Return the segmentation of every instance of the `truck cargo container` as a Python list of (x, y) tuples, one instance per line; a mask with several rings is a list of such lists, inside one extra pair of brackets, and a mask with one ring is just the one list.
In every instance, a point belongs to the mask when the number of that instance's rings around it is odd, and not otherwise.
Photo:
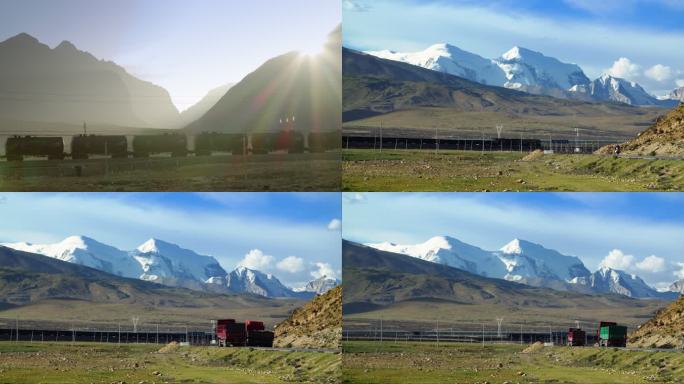
[(567, 336), (567, 346), (584, 346), (586, 343), (586, 332), (578, 328), (569, 328)]
[(605, 325), (600, 327), (599, 334), (599, 345), (603, 347), (626, 347), (627, 333), (627, 327), (618, 325)]

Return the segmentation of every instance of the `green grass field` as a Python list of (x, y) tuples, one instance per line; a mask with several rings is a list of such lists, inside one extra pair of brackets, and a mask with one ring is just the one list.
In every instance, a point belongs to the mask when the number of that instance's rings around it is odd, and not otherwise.
[(437, 153), (431, 151), (391, 150), (380, 151), (366, 150), (344, 150), (343, 155), (343, 169), (342, 184), (345, 191), (502, 191), (679, 191), (684, 189), (684, 160), (651, 160), (615, 158), (595, 155), (545, 155), (535, 160), (522, 161), (526, 153), (506, 152), (441, 151)]
[(493, 384), (510, 383), (594, 383), (598, 384), (619, 383), (684, 383), (684, 352), (655, 352), (609, 349), (600, 349), (596, 347), (546, 347), (534, 352), (522, 353), (527, 346), (512, 344), (487, 345), (483, 348), (480, 344), (456, 344), (414, 343), (410, 344), (386, 342), (382, 344), (376, 342), (343, 342), (343, 383), (488, 383)]
[[(173, 158), (129, 159), (113, 159), (106, 163), (103, 159), (80, 161), (76, 160), (54, 161), (41, 160), (18, 163), (0, 162), (0, 190), (5, 191), (209, 191), (338, 191), (340, 187), (340, 153), (325, 153), (323, 154), (257, 155), (248, 157), (238, 156), (224, 156)], [(81, 176), (77, 177), (76, 166), (81, 169)]]
[(187, 347), (165, 348), (160, 345), (127, 345), (48, 343), (17, 343), (5, 342), (0, 344), (0, 383), (185, 383), (336, 383), (340, 381), (340, 355), (329, 353), (273, 351), (245, 348)]

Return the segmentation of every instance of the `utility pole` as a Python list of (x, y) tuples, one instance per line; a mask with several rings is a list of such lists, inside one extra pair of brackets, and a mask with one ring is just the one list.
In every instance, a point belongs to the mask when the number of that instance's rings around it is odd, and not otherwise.
[(382, 318), (380, 318), (380, 340), (381, 344), (383, 340), (383, 329)]
[(484, 348), (485, 344), (485, 326), (486, 325), (482, 324), (482, 348)]
[(382, 151), (383, 146), (383, 142), (382, 129), (383, 129), (382, 120), (380, 123), (380, 154)]
[(502, 328), (502, 323), (504, 319), (503, 317), (499, 317), (501, 318), (496, 318), (498, 327), (497, 331), (497, 335), (499, 339), (502, 337), (501, 326)]

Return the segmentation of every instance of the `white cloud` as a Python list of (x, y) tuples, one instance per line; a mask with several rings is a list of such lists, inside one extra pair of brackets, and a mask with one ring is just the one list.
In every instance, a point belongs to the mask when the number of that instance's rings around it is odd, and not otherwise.
[(680, 267), (680, 270), (675, 271), (674, 274), (677, 278), (682, 279), (684, 279), (684, 263), (680, 262), (675, 263)]
[(269, 269), (274, 260), (273, 256), (265, 255), (260, 249), (254, 249), (250, 250), (238, 264), (239, 265), (247, 268), (254, 269), (262, 271)]
[(614, 77), (630, 80), (634, 79), (640, 75), (641, 67), (633, 62), (629, 59), (625, 57), (621, 57), (613, 63), (612, 67), (605, 71), (609, 74)]
[(279, 261), (276, 266), (280, 270), (285, 271), (290, 273), (294, 273), (301, 272), (304, 268), (304, 259), (294, 256), (289, 256)]
[(367, 200), (365, 194), (361, 193), (344, 193), (344, 196), (345, 202), (352, 204), (361, 203), (365, 202)]
[(645, 258), (641, 261), (636, 263), (636, 268), (643, 271), (651, 273), (657, 273), (662, 271), (665, 269), (666, 263), (665, 259), (652, 255)]
[(676, 83), (678, 87), (684, 87), (684, 79), (680, 79), (676, 80)]
[(672, 78), (673, 73), (670, 67), (659, 64), (657, 64), (645, 71), (645, 75), (650, 78), (659, 82), (663, 82)]
[(329, 230), (334, 231), (340, 230), (341, 228), (342, 223), (341, 220), (337, 219), (332, 219), (334, 220), (331, 220), (327, 227)]
[(601, 262), (599, 266), (602, 267), (606, 267), (619, 270), (626, 270), (631, 268), (634, 260), (634, 256), (624, 254), (621, 250), (617, 249), (612, 249), (609, 253)]
[(317, 279), (320, 278), (324, 276), (332, 278), (336, 278), (337, 274), (336, 273), (331, 265), (327, 263), (317, 262), (315, 264), (318, 269), (311, 272), (311, 276), (312, 276)]

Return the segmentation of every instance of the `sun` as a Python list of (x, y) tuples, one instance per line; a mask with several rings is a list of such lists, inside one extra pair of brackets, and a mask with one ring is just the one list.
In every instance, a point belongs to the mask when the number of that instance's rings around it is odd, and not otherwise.
[(312, 38), (307, 41), (306, 44), (299, 49), (299, 52), (303, 55), (311, 57), (316, 57), (323, 53), (327, 41), (325, 36), (318, 39), (316, 38)]

